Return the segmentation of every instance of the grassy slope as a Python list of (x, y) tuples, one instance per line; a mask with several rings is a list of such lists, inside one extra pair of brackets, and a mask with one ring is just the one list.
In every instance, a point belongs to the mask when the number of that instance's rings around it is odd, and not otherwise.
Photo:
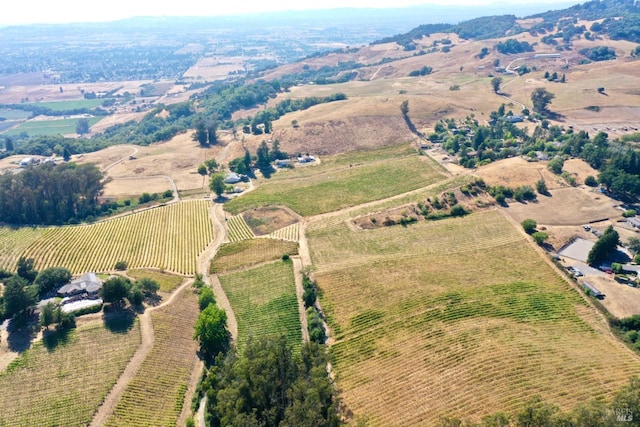
[(223, 273), (248, 267), (256, 264), (279, 259), (285, 254), (294, 255), (298, 254), (298, 244), (295, 242), (289, 242), (263, 238), (257, 239), (245, 240), (224, 245), (219, 249), (211, 263), (210, 270), (211, 273)]
[(221, 283), (228, 297), (238, 321), (238, 347), (241, 352), (244, 345), (251, 336), (278, 335), (282, 334), (286, 335), (288, 342), (295, 348), (300, 348), (301, 342), (301, 327), (298, 312), (293, 270), (291, 261), (287, 262), (277, 261), (256, 268), (220, 276)]
[(368, 417), (372, 425), (433, 425), (441, 415), (477, 418), (497, 411), (516, 412), (535, 393), (565, 408), (592, 398), (609, 398), (631, 375), (640, 373), (638, 359), (606, 334), (604, 325), (596, 312), (531, 249), (520, 234), (497, 212), (485, 212), (462, 218), (358, 232), (350, 231), (343, 222), (327, 227), (309, 227), (309, 241), (316, 272), (315, 276), (322, 291), (321, 301), (331, 324), (336, 341), (332, 348), (335, 372), (346, 403), (356, 416)]
[(430, 159), (418, 156), (409, 146), (404, 144), (395, 146), (346, 154), (324, 159), (320, 165), (300, 167), (291, 171), (281, 171), (273, 175), (271, 180), (264, 182), (255, 190), (226, 204), (226, 209), (234, 214), (254, 207), (272, 204), (283, 204), (302, 215), (307, 216), (328, 212), (387, 197), (434, 183), (444, 175), (441, 169)]
[(10, 427), (35, 426), (40, 425), (73, 426), (88, 425), (98, 407), (123, 370), (140, 342), (139, 325), (136, 321), (132, 330), (126, 333), (112, 333), (100, 325), (85, 327), (71, 332), (67, 341), (50, 350), (39, 342), (13, 362), (5, 373), (0, 373), (0, 402), (0, 425)]

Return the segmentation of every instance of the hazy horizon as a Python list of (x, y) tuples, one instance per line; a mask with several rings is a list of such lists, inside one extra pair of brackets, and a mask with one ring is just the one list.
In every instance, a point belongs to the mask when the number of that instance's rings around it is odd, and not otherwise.
[(9, 12), (0, 17), (0, 26), (40, 24), (53, 24), (107, 22), (136, 17), (191, 17), (195, 16), (206, 17), (250, 14), (276, 12), (355, 8), (372, 9), (392, 9), (431, 6), (446, 7), (467, 7), (476, 9), (486, 7), (494, 11), (499, 9), (508, 14), (513, 9), (535, 8), (539, 11), (562, 8), (569, 4), (577, 4), (581, 1), (565, 1), (539, 0), (534, 2), (511, 0), (498, 2), (494, 0), (373, 0), (326, 0), (321, 4), (310, 5), (292, 0), (275, 0), (271, 2), (253, 2), (203, 5), (193, 0), (187, 0), (180, 3), (162, 1), (158, 2), (126, 2), (122, 0), (111, 0), (108, 9), (88, 9), (85, 3), (81, 3), (77, 0), (60, 0), (56, 2), (37, 0), (31, 2), (14, 3)]

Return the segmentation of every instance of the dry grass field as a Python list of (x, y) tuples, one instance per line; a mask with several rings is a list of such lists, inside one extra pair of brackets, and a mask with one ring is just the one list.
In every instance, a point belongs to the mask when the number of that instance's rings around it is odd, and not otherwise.
[(89, 425), (96, 410), (125, 367), (141, 340), (139, 324), (135, 322), (131, 330), (121, 333), (112, 333), (101, 324), (82, 327), (70, 332), (66, 341), (62, 339), (59, 345), (48, 348), (42, 340), (12, 362), (6, 371), (0, 373), (0, 408), (0, 425), (10, 427), (37, 426), (72, 426)]
[(547, 169), (547, 162), (530, 162), (521, 157), (512, 157), (488, 164), (475, 170), (474, 174), (482, 178), (488, 185), (493, 186), (499, 185), (513, 187), (528, 185), (534, 188), (537, 181), (544, 179), (549, 189), (556, 189), (566, 186), (562, 178), (554, 174)]
[(504, 211), (518, 222), (531, 217), (540, 224), (549, 225), (579, 225), (600, 220), (609, 219), (614, 220), (621, 217), (622, 211), (613, 207), (621, 203), (596, 192), (576, 187), (568, 187), (550, 190), (551, 197), (539, 195), (536, 202), (520, 203), (515, 201)]
[(352, 231), (343, 221), (326, 225), (320, 222), (309, 225), (308, 236), (316, 279), (321, 290), (321, 302), (333, 331), (333, 368), (345, 402), (357, 420), (367, 420), (369, 425), (391, 426), (432, 425), (443, 415), (475, 419), (499, 411), (516, 413), (535, 394), (566, 409), (591, 398), (607, 399), (633, 375), (640, 372), (637, 356), (629, 352), (606, 332), (606, 324), (593, 308), (542, 259), (498, 211), (488, 211), (461, 218), (368, 230)]
[[(168, 142), (136, 147), (128, 145), (110, 147), (95, 153), (86, 154), (81, 158), (73, 160), (79, 163), (95, 163), (103, 168), (123, 158), (124, 160), (110, 168), (107, 175), (114, 179), (106, 185), (104, 196), (119, 198), (140, 194), (144, 191), (151, 192), (164, 191), (172, 187), (166, 178), (159, 178), (158, 175), (165, 175), (170, 177), (174, 180), (179, 191), (201, 190), (208, 193), (208, 180), (201, 175), (197, 173), (197, 167), (207, 159), (216, 158), (219, 162), (224, 161), (225, 147), (221, 145), (208, 148), (201, 148), (192, 139), (192, 132), (186, 132), (175, 137)], [(135, 154), (136, 159), (132, 160), (127, 156)]]

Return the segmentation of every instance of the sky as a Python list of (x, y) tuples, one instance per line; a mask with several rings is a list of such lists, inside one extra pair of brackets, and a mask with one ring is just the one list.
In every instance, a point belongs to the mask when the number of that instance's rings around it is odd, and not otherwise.
[(272, 11), (351, 7), (373, 7), (380, 8), (432, 4), (455, 6), (463, 6), (499, 3), (507, 9), (509, 4), (534, 3), (540, 5), (549, 4), (548, 9), (553, 9), (558, 0), (533, 0), (529, 1), (515, 0), (399, 0), (324, 0), (311, 3), (305, 0), (230, 0), (154, 0), (110, 0), (103, 2), (89, 2), (85, 0), (16, 0), (7, 5), (0, 16), (0, 25), (16, 25), (38, 23), (59, 23), (111, 21), (136, 16), (214, 16)]

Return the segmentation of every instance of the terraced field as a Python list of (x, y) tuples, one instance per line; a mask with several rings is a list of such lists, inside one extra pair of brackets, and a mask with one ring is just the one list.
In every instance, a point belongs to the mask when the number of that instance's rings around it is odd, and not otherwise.
[[(76, 274), (88, 271), (103, 271), (112, 270), (118, 261), (127, 261), (130, 268), (153, 267), (181, 274), (190, 275), (195, 273), (196, 259), (213, 237), (213, 226), (209, 217), (207, 200), (183, 202), (157, 208), (91, 225), (44, 228), (39, 237), (33, 240), (24, 250), (21, 255), (35, 259), (38, 270), (54, 266), (64, 266)], [(15, 257), (16, 249), (8, 255)]]
[(285, 254), (294, 255), (298, 254), (298, 243), (261, 238), (240, 241), (223, 245), (216, 254), (210, 265), (210, 273), (224, 273), (249, 267), (258, 264), (279, 259)]
[(67, 341), (50, 350), (40, 341), (14, 361), (5, 372), (0, 373), (0, 418), (0, 425), (10, 427), (39, 426), (75, 426), (88, 425), (98, 407), (125, 367), (141, 340), (138, 322), (126, 333), (112, 333), (101, 324), (78, 328), (69, 335)]
[(199, 312), (196, 298), (191, 289), (185, 288), (171, 304), (153, 312), (152, 317), (155, 341), (153, 347), (124, 392), (112, 415), (104, 425), (109, 426), (164, 426), (175, 425), (182, 409), (191, 371), (197, 361), (197, 343), (192, 337), (197, 316)]
[(293, 268), (291, 261), (286, 262), (277, 261), (250, 269), (218, 276), (223, 288), (230, 302), (238, 322), (238, 349), (242, 352), (245, 345), (250, 336), (279, 335), (284, 334), (291, 345), (296, 349), (301, 348), (301, 329), (295, 287)]
[(461, 218), (368, 230), (352, 231), (342, 222), (329, 225), (313, 224), (308, 227), (308, 237), (322, 304), (333, 330), (333, 367), (345, 402), (358, 419), (368, 419), (370, 425), (384, 426), (434, 425), (442, 415), (475, 419), (499, 411), (515, 413), (535, 394), (566, 409), (593, 398), (609, 399), (632, 375), (640, 373), (640, 361), (607, 333), (605, 323), (574, 288), (560, 278), (498, 211), (487, 211)]
[(262, 184), (255, 190), (227, 203), (224, 208), (234, 214), (256, 207), (276, 204), (285, 205), (302, 216), (309, 216), (332, 211), (391, 196), (435, 183), (445, 176), (444, 172), (431, 158), (419, 156), (407, 143), (395, 146), (341, 155), (325, 159), (319, 165), (280, 171), (272, 176), (269, 181)]

